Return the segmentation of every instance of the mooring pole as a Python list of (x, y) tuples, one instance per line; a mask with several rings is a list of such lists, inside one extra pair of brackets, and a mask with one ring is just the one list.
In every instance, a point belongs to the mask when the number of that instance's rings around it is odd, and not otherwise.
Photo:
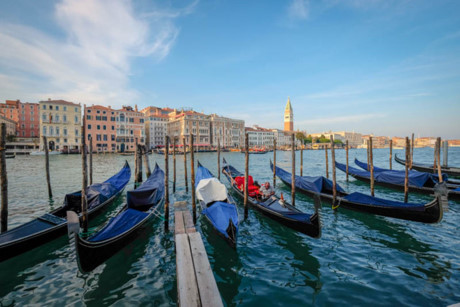
[(303, 145), (301, 145), (300, 150), (300, 175), (302, 178), (303, 174)]
[(1, 233), (6, 232), (8, 228), (8, 183), (7, 179), (6, 158), (6, 124), (1, 122), (0, 131), (0, 175), (1, 197), (1, 215), (0, 219), (1, 225)]
[(276, 139), (274, 139), (273, 142), (273, 188), (277, 187), (276, 186)]
[(86, 124), (85, 118), (84, 116), (81, 128), (81, 141), (82, 163), (82, 183), (81, 196), (82, 218), (82, 224), (84, 233), (88, 233), (88, 222), (87, 205), (86, 192), (88, 176), (87, 173), (87, 153), (85, 128)]
[(92, 140), (92, 136), (90, 136), (89, 139), (89, 174), (89, 185), (92, 185), (93, 181), (93, 162), (92, 155), (93, 151)]
[(369, 148), (370, 166), (370, 182), (371, 196), (374, 196), (374, 176), (373, 157), (373, 141), (371, 136), (369, 139)]
[(173, 140), (173, 193), (177, 192), (176, 191), (176, 137), (174, 137)]
[(392, 156), (393, 142), (391, 138), (390, 140), (390, 148), (389, 163), (389, 169), (392, 170)]
[(135, 143), (134, 160), (134, 189), (136, 189), (138, 185), (138, 163), (139, 165), (138, 158), (138, 140), (139, 139), (135, 138)]
[[(43, 136), (44, 145), (45, 157), (45, 165), (47, 184), (48, 188), (48, 192), (49, 198), (52, 198), (52, 192), (50, 180), (49, 161), (49, 155), (48, 148), (47, 137), (45, 136)], [(83, 137), (84, 139), (84, 136)]]
[(221, 172), (220, 165), (220, 150), (221, 152), (220, 143), (220, 137), (218, 138), (217, 155), (217, 172), (219, 182), (220, 180), (220, 176)]
[(145, 144), (144, 144), (143, 149), (144, 162), (146, 170), (146, 174), (147, 180), (150, 177), (151, 173), (151, 171), (149, 163), (148, 151)]
[(142, 158), (142, 149), (140, 144), (138, 144), (137, 147), (136, 151), (138, 156), (138, 182), (141, 183), (142, 183), (143, 179), (143, 175)]
[(246, 132), (245, 137), (245, 171), (244, 190), (244, 214), (245, 220), (248, 216), (248, 182), (249, 162), (249, 146), (248, 135)]
[(327, 143), (323, 143), (325, 144), (325, 152), (326, 168), (326, 178), (329, 178), (329, 172), (328, 157)]
[(196, 224), (196, 199), (195, 180), (195, 174), (194, 155), (194, 135), (190, 134), (191, 162), (191, 182), (192, 198), (193, 218), (194, 224)]
[(414, 148), (415, 142), (414, 137), (414, 133), (412, 133), (411, 140), (411, 149), (410, 166), (410, 170), (412, 170), (413, 162)]
[(441, 151), (441, 139), (439, 136), (437, 139), (438, 146), (437, 157), (437, 166), (439, 182), (442, 183), (443, 181), (441, 169), (440, 153)]
[[(349, 178), (349, 174), (348, 170), (350, 169), (348, 169), (349, 163), (349, 142), (350, 141), (346, 140), (346, 179), (348, 182)], [(335, 164), (334, 167), (335, 169)]]
[(369, 162), (370, 158), (369, 153), (370, 155), (369, 150), (369, 140), (370, 139), (366, 140), (367, 148), (367, 171), (370, 171), (370, 164)]
[(164, 227), (165, 225), (165, 232), (169, 232), (169, 136), (165, 136), (165, 146), (164, 150), (165, 162), (165, 183), (164, 181), (165, 187), (165, 201), (164, 206), (165, 222)]
[(405, 153), (406, 157), (405, 158), (405, 172), (404, 191), (404, 202), (408, 203), (408, 199), (409, 181), (409, 174), (410, 154), (410, 142), (408, 137), (406, 137), (406, 149)]
[[(334, 210), (337, 209), (336, 205), (335, 207), (337, 195), (336, 180), (336, 176), (335, 157), (334, 138), (332, 134), (331, 135), (330, 137), (331, 141), (331, 148), (332, 166), (333, 192), (333, 196), (332, 207)], [(347, 165), (348, 163), (348, 158), (347, 160)]]
[(186, 149), (186, 139), (187, 138), (183, 137), (183, 153), (184, 169), (184, 173), (185, 185), (186, 193), (188, 193), (188, 185), (187, 166)]
[(291, 150), (292, 169), (291, 180), (291, 192), (292, 206), (296, 207), (295, 206), (295, 163), (295, 137), (294, 133), (292, 133), (291, 138)]

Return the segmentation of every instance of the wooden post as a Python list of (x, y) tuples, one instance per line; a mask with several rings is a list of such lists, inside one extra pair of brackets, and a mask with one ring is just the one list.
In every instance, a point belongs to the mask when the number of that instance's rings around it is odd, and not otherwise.
[(276, 139), (274, 139), (273, 152), (273, 187), (275, 190), (276, 182)]
[(291, 182), (291, 198), (292, 206), (296, 207), (295, 206), (295, 137), (294, 133), (292, 133), (291, 140), (291, 152), (292, 167)]
[(89, 141), (90, 142), (89, 145), (89, 185), (92, 185), (93, 181), (93, 163), (92, 156), (93, 151), (92, 142), (92, 136), (90, 136)]
[(333, 196), (332, 207), (336, 209), (337, 209), (336, 204), (337, 193), (336, 182), (336, 176), (335, 157), (334, 138), (332, 134), (331, 135), (330, 137), (331, 141), (331, 148), (332, 166), (333, 192)]
[(85, 126), (86, 126), (85, 117), (83, 117), (83, 122), (81, 128), (81, 141), (82, 163), (82, 183), (81, 196), (82, 218), (82, 224), (84, 233), (88, 233), (88, 226), (87, 203), (86, 195), (87, 181), (87, 154)]
[(196, 199), (195, 180), (195, 174), (194, 155), (194, 135), (190, 133), (190, 144), (191, 152), (190, 150), (191, 156), (191, 181), (192, 199), (193, 219), (193, 220), (196, 225)]
[(139, 184), (142, 183), (143, 179), (143, 175), (142, 158), (142, 151), (141, 146), (142, 145), (138, 144), (136, 149), (136, 153), (138, 157), (137, 162), (138, 160), (138, 182)]
[(326, 168), (326, 178), (329, 178), (329, 172), (328, 157), (328, 152), (326, 143), (322, 143), (326, 145), (325, 148), (325, 152)]
[(173, 193), (177, 192), (176, 191), (176, 137), (174, 137), (173, 140)]
[(303, 147), (301, 144), (300, 153), (300, 175), (302, 178), (303, 174)]
[(392, 156), (393, 142), (391, 138), (390, 140), (390, 148), (389, 163), (389, 169), (392, 170)]
[(139, 165), (138, 158), (138, 140), (139, 139), (135, 138), (135, 143), (134, 160), (134, 189), (136, 189), (138, 185), (138, 163)]
[(183, 154), (184, 160), (184, 171), (185, 185), (186, 193), (188, 193), (188, 184), (187, 167), (186, 149), (186, 139), (187, 138), (183, 137)]
[(47, 137), (45, 136), (43, 136), (44, 145), (45, 157), (45, 165), (47, 184), (48, 188), (48, 192), (49, 198), (52, 198), (52, 192), (50, 180), (49, 163), (49, 157), (48, 148)]
[(246, 219), (248, 216), (248, 182), (249, 162), (249, 146), (248, 135), (246, 132), (245, 137), (245, 171), (244, 190), (244, 218)]
[(411, 144), (411, 150), (410, 165), (410, 170), (412, 170), (413, 161), (414, 147), (415, 142), (414, 139), (414, 133), (412, 133)]
[(443, 142), (443, 166), (447, 168), (448, 166), (448, 141), (446, 140), (444, 141)]
[(404, 202), (408, 203), (408, 199), (409, 181), (409, 177), (408, 179), (409, 174), (410, 154), (410, 142), (408, 137), (406, 137), (406, 141), (405, 162), (405, 172), (404, 191)]
[(6, 158), (6, 124), (1, 122), (0, 131), (0, 175), (1, 197), (1, 215), (0, 219), (1, 227), (1, 233), (6, 232), (8, 227), (8, 183), (7, 179)]
[(144, 145), (143, 148), (144, 164), (145, 164), (146, 172), (146, 178), (148, 179), (150, 177), (151, 173), (151, 171), (149, 163), (148, 151), (146, 147), (146, 145)]
[(220, 176), (221, 172), (220, 167), (220, 138), (218, 138), (218, 142), (217, 155), (217, 167), (218, 179), (220, 182)]
[(438, 146), (437, 157), (437, 166), (439, 182), (442, 183), (443, 181), (441, 169), (440, 153), (441, 151), (441, 139), (439, 136), (437, 139)]
[(348, 170), (350, 169), (348, 169), (349, 163), (349, 142), (350, 141), (346, 140), (346, 179), (348, 182), (349, 178), (349, 174)]
[(169, 162), (169, 137), (165, 135), (165, 145), (164, 149), (165, 163), (165, 201), (164, 205), (165, 223), (165, 231), (168, 232), (169, 230)]
[(373, 157), (373, 142), (372, 137), (369, 137), (369, 151), (370, 175), (370, 182), (371, 196), (374, 196), (374, 176)]

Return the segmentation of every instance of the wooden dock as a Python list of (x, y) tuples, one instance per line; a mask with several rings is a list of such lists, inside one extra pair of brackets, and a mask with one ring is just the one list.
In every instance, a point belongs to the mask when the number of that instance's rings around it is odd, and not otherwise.
[(196, 232), (192, 217), (187, 207), (186, 202), (177, 202), (174, 204), (175, 216), (175, 236), (176, 258), (177, 289), (178, 295), (178, 302), (180, 306), (223, 306), (222, 300), (214, 277), (200, 233)]

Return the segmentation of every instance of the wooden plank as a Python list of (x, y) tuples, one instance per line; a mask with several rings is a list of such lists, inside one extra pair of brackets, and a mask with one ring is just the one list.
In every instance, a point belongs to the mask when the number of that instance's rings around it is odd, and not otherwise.
[(187, 206), (187, 202), (183, 201), (179, 201), (174, 203), (174, 210), (177, 211), (186, 211), (188, 210)]
[(184, 216), (184, 219), (185, 229), (187, 233), (189, 233), (196, 232), (195, 225), (194, 225), (192, 217), (189, 211), (185, 211), (183, 212)]
[(175, 234), (184, 234), (186, 233), (184, 220), (182, 211), (175, 211)]
[(201, 306), (197, 282), (195, 275), (193, 262), (188, 235), (186, 234), (179, 234), (175, 236), (176, 246), (176, 263), (177, 285), (178, 298), (180, 306)]
[(189, 233), (188, 235), (190, 243), (191, 252), (193, 259), (200, 298), (202, 306), (223, 306), (222, 300), (213, 274), (203, 242), (200, 233)]

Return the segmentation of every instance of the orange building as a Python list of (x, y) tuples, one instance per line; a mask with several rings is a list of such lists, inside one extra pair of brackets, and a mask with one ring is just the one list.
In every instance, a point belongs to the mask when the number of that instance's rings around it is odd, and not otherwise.
[(34, 137), (39, 137), (39, 107), (38, 103), (28, 103), (30, 102), (23, 103), (19, 100), (6, 100), (6, 104), (0, 104), (0, 112), (7, 118), (16, 122), (16, 136), (29, 138)]
[(294, 131), (294, 125), (293, 127), (294, 121), (293, 110), (290, 101), (289, 97), (285, 108), (284, 117), (284, 131)]
[(145, 132), (144, 115), (142, 112), (138, 112), (136, 105), (134, 110), (131, 106), (123, 106), (123, 108), (118, 111), (117, 123), (116, 127), (117, 131), (117, 151), (122, 152), (135, 150), (135, 142), (137, 137), (138, 144), (145, 145)]

